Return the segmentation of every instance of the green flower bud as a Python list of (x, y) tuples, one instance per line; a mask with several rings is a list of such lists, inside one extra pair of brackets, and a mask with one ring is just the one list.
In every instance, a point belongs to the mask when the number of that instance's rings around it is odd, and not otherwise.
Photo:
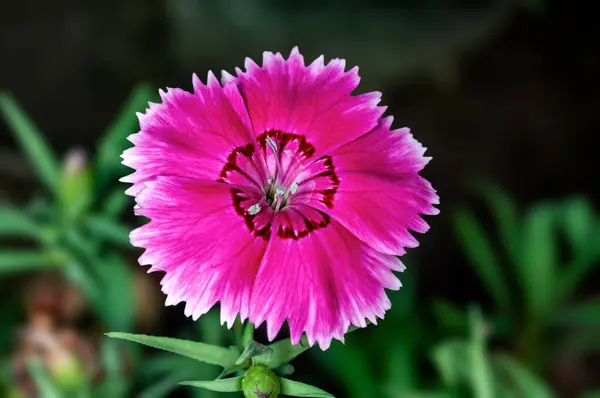
[(275, 398), (279, 396), (281, 390), (279, 378), (267, 367), (263, 365), (254, 365), (246, 373), (242, 381), (242, 387), (245, 398)]

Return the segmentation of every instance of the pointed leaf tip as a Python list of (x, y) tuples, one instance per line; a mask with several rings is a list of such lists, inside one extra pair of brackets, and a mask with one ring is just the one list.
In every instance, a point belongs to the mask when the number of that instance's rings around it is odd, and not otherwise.
[(108, 337), (113, 338), (127, 340), (155, 348), (160, 349), (197, 360), (203, 362), (220, 366), (224, 368), (228, 368), (234, 365), (238, 356), (235, 351), (224, 347), (203, 343), (165, 337), (153, 336), (115, 332), (107, 333)]
[(218, 392), (235, 392), (242, 391), (242, 383), (243, 376), (238, 377), (209, 381), (185, 381), (178, 384), (188, 386), (205, 389)]
[(250, 359), (253, 359), (254, 357), (263, 356), (269, 357), (274, 352), (271, 348), (266, 346), (259, 343), (254, 340), (250, 340), (247, 344), (243, 352), (234, 364), (239, 365)]
[(329, 398), (336, 398), (332, 394), (313, 386), (306, 384), (283, 378), (280, 378), (281, 388), (281, 393), (285, 395), (300, 397), (306, 397)]
[(50, 189), (53, 194), (57, 192), (60, 173), (60, 168), (59, 163), (44, 135), (17, 101), (9, 92), (4, 91), (0, 91), (0, 114), (14, 135), (24, 153), (40, 178)]

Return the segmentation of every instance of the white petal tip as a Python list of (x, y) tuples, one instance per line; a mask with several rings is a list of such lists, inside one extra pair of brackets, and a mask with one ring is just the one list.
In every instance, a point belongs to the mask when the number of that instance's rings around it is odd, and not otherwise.
[(224, 84), (230, 83), (234, 81), (235, 79), (235, 77), (226, 71), (222, 69), (221, 74), (221, 82)]

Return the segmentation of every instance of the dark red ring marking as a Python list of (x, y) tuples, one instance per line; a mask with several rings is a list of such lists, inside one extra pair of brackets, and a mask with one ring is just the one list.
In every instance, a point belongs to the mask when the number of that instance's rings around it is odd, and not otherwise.
[[(311, 158), (316, 152), (315, 147), (307, 141), (305, 136), (274, 130), (269, 130), (259, 136), (257, 142), (263, 153), (267, 154), (267, 137), (274, 139), (279, 144), (278, 153), (279, 158), (287, 144), (294, 141), (298, 142), (298, 151), (303, 154), (305, 159)], [(248, 213), (241, 204), (248, 199), (241, 188), (231, 188), (233, 205), (237, 214), (244, 218), (247, 228), (257, 237), (269, 240), (272, 232), (272, 222), (268, 223), (258, 230), (254, 221), (255, 216)], [(249, 143), (244, 146), (235, 148), (228, 157), (217, 181), (223, 183), (229, 183), (229, 175), (233, 172), (239, 173), (251, 181), (252, 180), (243, 169), (239, 167), (237, 160), (240, 155), (250, 160), (256, 151), (253, 143)], [(280, 225), (277, 231), (277, 236), (286, 239), (298, 240), (307, 236), (312, 232), (325, 227), (330, 224), (330, 216), (318, 210), (323, 219), (319, 221), (311, 220), (303, 215), (305, 229), (297, 231), (290, 225), (286, 226)], [(323, 159), (326, 170), (311, 177), (330, 177), (332, 188), (314, 191), (322, 195), (321, 201), (327, 208), (333, 208), (334, 198), (338, 188), (340, 181), (336, 174), (331, 156), (325, 155), (316, 161)]]

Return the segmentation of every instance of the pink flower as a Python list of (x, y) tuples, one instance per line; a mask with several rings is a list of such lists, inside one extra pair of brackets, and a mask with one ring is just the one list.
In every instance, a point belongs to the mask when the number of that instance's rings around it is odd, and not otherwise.
[(397, 257), (418, 243), (408, 230), (424, 234), (429, 227), (419, 214), (437, 214), (438, 197), (429, 182), (417, 175), (430, 159), (423, 156), (425, 150), (405, 128), (391, 131), (392, 117), (381, 118), (386, 108), (379, 106), (380, 92), (352, 95), (360, 80), (357, 67), (345, 72), (345, 60), (335, 59), (325, 65), (322, 56), (307, 66), (296, 47), (286, 61), (279, 53), (264, 52), (263, 67), (246, 58), (245, 71), (236, 68), (237, 77), (223, 72), (221, 83), (209, 72), (206, 86), (194, 75), (194, 94), (176, 88), (161, 93), (162, 104), (151, 104), (146, 113), (139, 115), (141, 131), (129, 137), (134, 146), (123, 153), (123, 163), (137, 171), (121, 180), (133, 184), (126, 192), (137, 197), (136, 213), (152, 220), (131, 233), (132, 244), (146, 249), (139, 264), (152, 266), (149, 271), (165, 271), (162, 284), (167, 306), (186, 301), (185, 314), (196, 319), (220, 301), (221, 321), (231, 327), (237, 315), (258, 326), (266, 321), (269, 340), (274, 339), (287, 318), (292, 342), (298, 343), (304, 332), (311, 345), (317, 342), (325, 350), (334, 338), (342, 340), (350, 324), (364, 328), (367, 319), (374, 323), (392, 306), (384, 289), (399, 289), (401, 284), (393, 272), (405, 269)]

